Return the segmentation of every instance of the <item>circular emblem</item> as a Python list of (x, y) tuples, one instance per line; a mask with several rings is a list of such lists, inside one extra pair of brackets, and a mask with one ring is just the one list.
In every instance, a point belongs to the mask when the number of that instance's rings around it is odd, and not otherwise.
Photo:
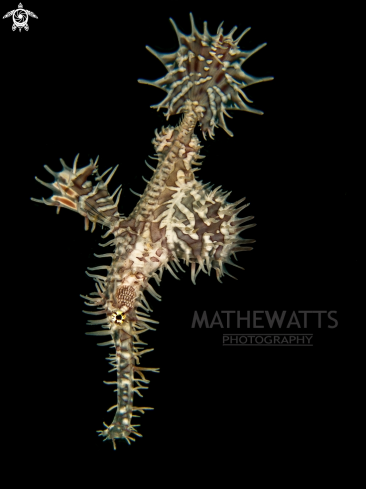
[(28, 10), (24, 9), (22, 4), (19, 2), (18, 8), (14, 10), (7, 12), (3, 17), (3, 19), (8, 18), (12, 16), (13, 21), (12, 30), (14, 31), (18, 28), (20, 32), (23, 27), (25, 31), (29, 30), (28, 23), (29, 17), (38, 18), (34, 13)]
[(28, 21), (28, 12), (21, 8), (14, 10), (13, 15), (13, 21), (16, 27), (20, 28), (20, 29), (26, 25)]

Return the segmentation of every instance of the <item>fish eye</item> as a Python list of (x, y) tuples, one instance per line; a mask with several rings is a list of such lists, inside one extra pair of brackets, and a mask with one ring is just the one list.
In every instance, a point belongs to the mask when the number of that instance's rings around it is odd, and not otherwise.
[(117, 324), (122, 324), (124, 321), (126, 317), (126, 316), (122, 311), (116, 310), (118, 311), (113, 312), (111, 316), (112, 321)]

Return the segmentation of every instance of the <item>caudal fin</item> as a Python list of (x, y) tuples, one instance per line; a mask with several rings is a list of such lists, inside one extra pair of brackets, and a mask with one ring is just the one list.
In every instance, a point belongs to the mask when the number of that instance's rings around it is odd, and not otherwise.
[(265, 43), (250, 51), (241, 51), (238, 46), (239, 41), (251, 28), (247, 28), (235, 41), (232, 36), (236, 29), (235, 26), (227, 35), (223, 34), (222, 23), (218, 28), (216, 35), (209, 34), (205, 21), (203, 34), (198, 31), (195, 25), (192, 13), (190, 13), (192, 31), (190, 35), (186, 35), (179, 31), (174, 21), (170, 19), (178, 37), (179, 47), (175, 53), (159, 53), (147, 46), (145, 47), (163, 63), (168, 72), (165, 76), (154, 81), (138, 80), (139, 83), (148, 84), (163, 89), (167, 94), (164, 100), (152, 107), (158, 109), (167, 108), (166, 117), (184, 112), (187, 100), (198, 103), (204, 110), (204, 115), (200, 122), (203, 135), (207, 133), (212, 138), (214, 134), (214, 128), (220, 125), (231, 137), (233, 133), (227, 128), (224, 115), (231, 117), (225, 110), (238, 110), (261, 114), (259, 110), (251, 108), (246, 102), (253, 103), (241, 89), (256, 83), (272, 80), (273, 76), (259, 78), (249, 75), (241, 69), (242, 64), (251, 56), (264, 47)]

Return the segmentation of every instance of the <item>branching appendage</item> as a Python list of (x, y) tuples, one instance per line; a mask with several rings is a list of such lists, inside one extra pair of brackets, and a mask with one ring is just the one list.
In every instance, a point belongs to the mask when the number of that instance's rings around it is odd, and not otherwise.
[[(94, 162), (91, 158), (89, 166), (77, 169), (79, 154), (75, 157), (72, 168), (67, 166), (64, 160), (60, 159), (63, 169), (61, 172), (55, 172), (46, 165), (43, 167), (56, 179), (52, 184), (44, 182), (37, 177), (35, 177), (38, 182), (53, 191), (53, 195), (47, 199), (42, 198), (42, 200), (33, 198), (31, 200), (51, 206), (55, 206), (58, 214), (61, 208), (65, 208), (76, 212), (83, 216), (85, 221), (85, 230), (89, 230), (89, 222), (93, 222), (92, 231), (93, 232), (97, 223), (109, 227), (121, 217), (117, 210), (122, 190), (120, 185), (112, 195), (109, 194), (107, 187), (118, 167), (118, 164), (110, 174), (104, 183), (103, 178), (112, 170), (112, 166), (99, 177), (98, 166), (99, 155)], [(94, 177), (94, 183), (87, 179), (91, 176)]]
[[(247, 30), (235, 40), (232, 36), (236, 27), (225, 36), (220, 24), (216, 35), (210, 35), (205, 22), (203, 34), (198, 31), (191, 16), (192, 31), (190, 35), (182, 34), (173, 22), (179, 41), (179, 48), (175, 53), (161, 54), (148, 48), (164, 65), (168, 72), (164, 77), (153, 82), (139, 80), (167, 91), (167, 96), (156, 108), (167, 108), (166, 117), (176, 114), (184, 114), (180, 124), (156, 130), (154, 140), (156, 167), (146, 163), (153, 174), (138, 202), (129, 217), (118, 214), (118, 204), (121, 193), (120, 187), (110, 196), (107, 186), (116, 170), (114, 169), (105, 182), (104, 178), (111, 168), (99, 177), (96, 161), (81, 169), (77, 169), (77, 156), (71, 169), (61, 160), (63, 171), (56, 173), (46, 167), (56, 180), (51, 184), (39, 181), (54, 192), (49, 199), (32, 199), (51, 206), (62, 207), (75, 211), (84, 217), (86, 230), (91, 220), (94, 229), (97, 222), (108, 229), (103, 238), (114, 236), (108, 242), (99, 244), (103, 247), (114, 246), (113, 252), (94, 256), (111, 259), (111, 264), (89, 268), (86, 274), (94, 279), (96, 290), (88, 296), (83, 296), (86, 305), (97, 309), (83, 312), (102, 318), (87, 321), (90, 326), (101, 326), (101, 330), (86, 334), (111, 337), (98, 345), (114, 346), (115, 352), (107, 358), (118, 379), (105, 383), (116, 385), (117, 403), (107, 411), (116, 410), (112, 423), (98, 432), (107, 440), (111, 440), (115, 449), (117, 439), (124, 439), (129, 443), (141, 435), (132, 420), (136, 412), (142, 413), (152, 408), (134, 406), (134, 395), (141, 396), (149, 381), (145, 378), (144, 371), (158, 372), (158, 368), (140, 368), (140, 357), (150, 351), (140, 339), (141, 334), (154, 328), (150, 325), (159, 323), (150, 318), (151, 309), (145, 297), (147, 291), (158, 301), (162, 299), (149, 282), (152, 277), (159, 286), (165, 269), (177, 279), (178, 268), (183, 271), (180, 261), (191, 267), (191, 280), (195, 285), (199, 271), (208, 274), (214, 269), (218, 280), (228, 273), (225, 266), (229, 264), (241, 268), (230, 259), (236, 252), (252, 250), (247, 245), (255, 240), (241, 238), (239, 233), (256, 225), (247, 223), (254, 216), (238, 217), (239, 212), (249, 205), (238, 206), (245, 198), (233, 203), (227, 202), (228, 193), (197, 180), (195, 174), (201, 165), (200, 142), (194, 131), (198, 123), (204, 136), (214, 137), (214, 129), (219, 126), (232, 136), (224, 120), (227, 110), (240, 110), (261, 114), (258, 110), (250, 108), (242, 99), (251, 103), (243, 91), (246, 86), (273, 78), (256, 78), (245, 73), (240, 66), (265, 44), (251, 51), (241, 51), (237, 45)], [(108, 274), (90, 273), (98, 270), (106, 270)]]

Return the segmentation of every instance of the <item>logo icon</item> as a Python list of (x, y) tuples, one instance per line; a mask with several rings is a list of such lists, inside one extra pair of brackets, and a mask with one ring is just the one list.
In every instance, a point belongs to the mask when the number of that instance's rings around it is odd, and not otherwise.
[(38, 18), (34, 13), (28, 10), (23, 9), (23, 5), (19, 2), (18, 8), (15, 10), (9, 12), (2, 18), (4, 19), (11, 16), (13, 17), (13, 23), (12, 30), (15, 31), (17, 27), (18, 27), (20, 32), (23, 27), (27, 32), (29, 28), (28, 23), (28, 16), (39, 19)]

